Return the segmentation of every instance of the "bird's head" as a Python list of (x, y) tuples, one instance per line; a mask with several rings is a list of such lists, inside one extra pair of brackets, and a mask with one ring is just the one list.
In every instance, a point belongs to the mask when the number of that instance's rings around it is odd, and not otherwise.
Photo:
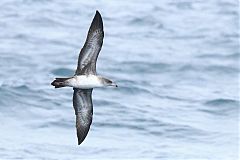
[(102, 83), (103, 81), (104, 86), (109, 86), (118, 87), (117, 84), (110, 80), (106, 78), (102, 78)]

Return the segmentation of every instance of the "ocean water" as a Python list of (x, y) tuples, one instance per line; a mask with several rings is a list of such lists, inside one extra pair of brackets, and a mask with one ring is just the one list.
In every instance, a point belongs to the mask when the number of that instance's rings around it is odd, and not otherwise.
[[(0, 160), (17, 159), (42, 160), (103, 159), (150, 159), (173, 160), (237, 160), (239, 152), (239, 64), (239, 0), (175, 0), (105, 1), (91, 0), (87, 1), (27, 0), (0, 0), (0, 134)], [(72, 88), (54, 89), (50, 84), (55, 77), (64, 77), (71, 76), (74, 72), (76, 67), (78, 54), (85, 40), (88, 29), (97, 8), (103, 16), (105, 34), (104, 44), (98, 60), (97, 67), (98, 73), (112, 79), (117, 82), (119, 88), (94, 89), (93, 95), (94, 111), (93, 123), (86, 140), (78, 147), (75, 127), (75, 117), (72, 105)]]

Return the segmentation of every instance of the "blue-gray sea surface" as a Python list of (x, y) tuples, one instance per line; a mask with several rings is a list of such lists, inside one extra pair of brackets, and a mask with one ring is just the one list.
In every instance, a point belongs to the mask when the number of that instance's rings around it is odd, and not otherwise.
[[(238, 82), (239, 66), (239, 35), (238, 31), (239, 11), (238, 0), (174, 0), (106, 1), (90, 0), (86, 1), (28, 0), (0, 0), (0, 7), (0, 159), (59, 160), (82, 159), (122, 159), (205, 160), (237, 160), (239, 147), (238, 118), (239, 111)], [(75, 116), (72, 105), (72, 88), (54, 89), (50, 84), (55, 77), (65, 77), (73, 75), (76, 67), (79, 52), (84, 43), (88, 29), (96, 10), (99, 10), (103, 17), (105, 33), (104, 44), (98, 59), (97, 67), (98, 73), (114, 80), (118, 83), (119, 88), (94, 89), (93, 95), (94, 111), (93, 123), (86, 140), (78, 147), (75, 126)]]

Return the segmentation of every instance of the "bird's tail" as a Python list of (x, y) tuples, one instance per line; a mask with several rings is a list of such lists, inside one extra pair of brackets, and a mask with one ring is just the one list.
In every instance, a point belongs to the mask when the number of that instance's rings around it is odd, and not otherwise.
[(55, 80), (50, 84), (56, 87), (54, 88), (58, 88), (65, 87), (66, 86), (66, 82), (65, 84), (66, 80), (70, 79), (71, 78), (55, 78)]

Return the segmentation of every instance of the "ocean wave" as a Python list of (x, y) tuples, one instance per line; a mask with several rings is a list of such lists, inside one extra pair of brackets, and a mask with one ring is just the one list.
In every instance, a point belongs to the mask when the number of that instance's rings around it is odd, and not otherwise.
[(65, 77), (70, 76), (74, 74), (74, 71), (70, 69), (66, 68), (58, 68), (53, 70), (52, 69), (51, 73), (57, 76), (64, 76)]
[(205, 105), (214, 106), (227, 106), (232, 107), (230, 106), (235, 107), (239, 107), (239, 101), (231, 99), (228, 99), (220, 98), (218, 99), (210, 100), (206, 102), (205, 101)]
[(168, 71), (171, 66), (172, 65), (170, 65), (166, 63), (162, 63), (158, 62), (154, 63), (150, 62), (149, 63), (138, 61), (131, 61), (127, 62), (123, 62), (122, 64), (122, 67), (125, 67), (123, 68), (129, 72), (127, 73), (146, 73), (144, 74), (153, 73), (157, 73), (164, 72)]
[(207, 107), (204, 107), (199, 110), (213, 115), (220, 116), (225, 116), (232, 115), (233, 117), (238, 116), (239, 107), (240, 105), (239, 101), (231, 99), (230, 99), (218, 98), (220, 99), (215, 99), (207, 101), (203, 105)]
[[(202, 65), (190, 64), (186, 64), (181, 66), (176, 69), (184, 74), (186, 74), (188, 72), (194, 71), (202, 74), (211, 73), (222, 74), (226, 75), (227, 74), (235, 74), (239, 73), (240, 70), (237, 68), (238, 67), (233, 65), (231, 66), (215, 65)], [(176, 65), (175, 67), (177, 67)]]

